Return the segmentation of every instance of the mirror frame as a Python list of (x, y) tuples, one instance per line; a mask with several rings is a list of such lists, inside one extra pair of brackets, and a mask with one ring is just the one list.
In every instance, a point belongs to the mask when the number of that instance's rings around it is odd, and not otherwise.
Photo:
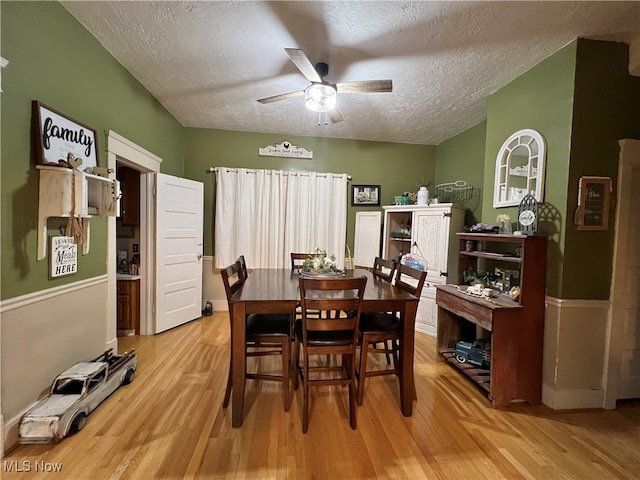
[[(522, 129), (509, 136), (502, 145), (496, 157), (493, 208), (499, 208), (519, 205), (522, 198), (527, 194), (532, 194), (539, 203), (543, 203), (546, 156), (546, 143), (541, 134), (535, 130), (529, 129)], [(520, 147), (525, 147), (528, 151), (527, 172), (523, 174), (510, 172), (514, 169), (510, 168), (511, 154)], [(510, 179), (515, 176), (526, 177), (527, 188), (520, 197), (510, 197)], [(537, 160), (537, 171), (532, 163)]]

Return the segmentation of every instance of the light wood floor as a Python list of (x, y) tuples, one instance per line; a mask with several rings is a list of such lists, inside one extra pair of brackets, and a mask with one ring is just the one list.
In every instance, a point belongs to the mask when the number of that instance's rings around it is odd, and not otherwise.
[[(120, 340), (121, 351), (135, 347), (139, 358), (139, 372), (131, 385), (120, 388), (91, 415), (84, 430), (53, 445), (20, 445), (5, 457), (1, 477), (5, 479), (223, 479), (227, 478), (402, 479), (565, 479), (640, 478), (640, 401), (621, 402), (615, 411), (554, 412), (543, 406), (513, 405), (505, 410), (493, 410), (484, 396), (450, 366), (435, 361), (435, 339), (417, 333), (415, 370), (418, 400), (412, 418), (404, 418), (399, 411), (396, 381), (389, 377), (374, 377), (368, 384), (364, 405), (358, 408), (358, 430), (351, 431), (347, 416), (347, 390), (339, 387), (314, 388), (309, 433), (302, 435), (300, 416), (302, 390), (297, 391), (290, 413), (284, 413), (278, 383), (247, 381), (244, 425), (238, 429), (231, 428), (231, 411), (221, 409), (228, 366), (228, 318), (226, 312), (213, 315), (153, 337), (128, 337)], [(277, 369), (277, 357), (262, 360), (261, 367)], [(62, 470), (58, 473), (35, 471), (39, 468), (56, 469), (56, 463)]]

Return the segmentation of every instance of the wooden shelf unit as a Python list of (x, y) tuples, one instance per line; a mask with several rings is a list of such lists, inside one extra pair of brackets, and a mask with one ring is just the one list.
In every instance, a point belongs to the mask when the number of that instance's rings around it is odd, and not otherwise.
[[(459, 275), (467, 268), (492, 270), (488, 267), (502, 266), (519, 271), (521, 293), (518, 301), (513, 301), (506, 293), (489, 300), (465, 294), (464, 288), (453, 285), (438, 285), (436, 295), (438, 311), (437, 347), (439, 360), (446, 361), (466, 375), (487, 393), (494, 407), (503, 407), (514, 401), (523, 400), (533, 405), (541, 404), (543, 334), (544, 324), (547, 238), (538, 236), (524, 236), (462, 233), (457, 235), (460, 243), (459, 256)], [(481, 369), (457, 362), (453, 355), (456, 342), (462, 340), (471, 342), (480, 337), (491, 338), (491, 369), (483, 374)], [(471, 251), (466, 250), (469, 240), (472, 246)]]
[(47, 220), (51, 217), (68, 217), (73, 216), (81, 219), (85, 241), (83, 248), (83, 254), (87, 254), (89, 250), (90, 240), (89, 219), (96, 216), (116, 216), (118, 211), (119, 189), (119, 181), (66, 168), (50, 166), (38, 165), (39, 177), (38, 245), (37, 256), (38, 261), (44, 259), (47, 253)]

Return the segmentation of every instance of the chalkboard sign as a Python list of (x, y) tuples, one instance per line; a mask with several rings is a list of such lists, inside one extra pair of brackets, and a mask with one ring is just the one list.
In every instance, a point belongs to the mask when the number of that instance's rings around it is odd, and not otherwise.
[(574, 222), (579, 230), (608, 230), (609, 202), (611, 190), (611, 179), (608, 177), (590, 177), (586, 176), (580, 178), (578, 194), (578, 206)]

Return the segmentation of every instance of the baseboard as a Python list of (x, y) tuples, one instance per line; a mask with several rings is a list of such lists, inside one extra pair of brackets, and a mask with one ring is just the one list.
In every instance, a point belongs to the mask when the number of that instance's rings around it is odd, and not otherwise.
[(2, 455), (12, 449), (18, 445), (19, 437), (19, 423), (22, 416), (29, 409), (26, 409), (22, 414), (7, 421), (7, 423), (2, 422), (3, 432), (2, 438), (3, 444)]
[(105, 343), (105, 351), (110, 350), (108, 349), (113, 349), (114, 352), (118, 353), (118, 342), (117, 337), (115, 337)]
[(228, 305), (226, 301), (220, 300), (211, 300), (213, 306), (213, 310), (216, 311), (228, 311)]
[(542, 399), (543, 403), (554, 410), (594, 409), (602, 409), (604, 404), (604, 390), (592, 390), (582, 389), (558, 391), (547, 385), (543, 385), (542, 394)]

